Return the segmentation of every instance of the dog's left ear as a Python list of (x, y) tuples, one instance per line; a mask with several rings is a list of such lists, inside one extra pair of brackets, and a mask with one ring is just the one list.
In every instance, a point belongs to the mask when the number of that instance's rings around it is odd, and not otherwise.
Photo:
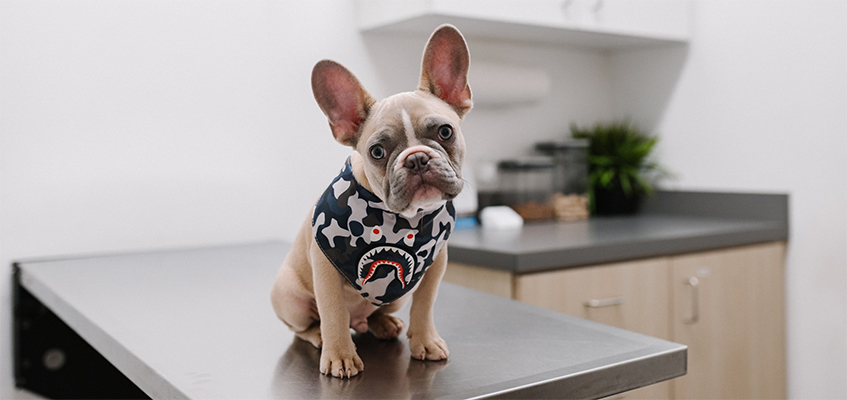
[(327, 117), (334, 137), (337, 141), (345, 145), (354, 146), (358, 138), (361, 125), (366, 118), (375, 100), (363, 87), (355, 76), (340, 64), (330, 60), (322, 60), (313, 67), (311, 82), (314, 96), (321, 109)]
[(419, 90), (428, 91), (451, 105), (460, 117), (464, 116), (472, 107), (471, 91), (467, 81), (467, 76), (470, 60), (468, 48), (462, 35), (453, 25), (443, 24), (435, 30), (429, 40), (424, 51), (423, 57)]

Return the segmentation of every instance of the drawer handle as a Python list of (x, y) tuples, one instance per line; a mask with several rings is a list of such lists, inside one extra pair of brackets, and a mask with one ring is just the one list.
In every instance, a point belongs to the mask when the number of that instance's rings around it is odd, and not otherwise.
[(697, 277), (691, 276), (685, 283), (691, 286), (691, 291), (692, 295), (691, 304), (692, 307), (691, 312), (691, 317), (682, 321), (686, 324), (694, 324), (698, 322), (700, 317), (699, 314), (699, 281)]
[(590, 299), (583, 303), (585, 307), (594, 308), (599, 308), (611, 306), (619, 305), (624, 303), (624, 297), (609, 297), (611, 298), (599, 299)]

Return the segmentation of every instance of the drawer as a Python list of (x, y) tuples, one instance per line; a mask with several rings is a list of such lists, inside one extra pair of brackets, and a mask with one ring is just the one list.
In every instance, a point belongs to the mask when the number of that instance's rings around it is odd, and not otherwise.
[[(514, 278), (514, 298), (523, 302), (647, 335), (669, 340), (671, 335), (669, 324), (670, 306), (669, 281), (671, 258), (655, 258), (638, 261), (594, 266), (531, 274), (519, 275)], [(668, 381), (648, 386), (618, 395), (614, 399), (671, 399), (672, 383)]]
[(539, 273), (519, 275), (515, 277), (514, 298), (520, 301), (556, 311), (664, 339), (670, 340), (669, 317), (669, 286), (670, 258), (655, 258), (646, 260), (569, 269)]

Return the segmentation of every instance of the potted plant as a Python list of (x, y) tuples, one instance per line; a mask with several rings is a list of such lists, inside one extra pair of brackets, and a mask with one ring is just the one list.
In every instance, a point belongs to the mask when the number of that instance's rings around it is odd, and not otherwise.
[(608, 123), (597, 123), (591, 128), (580, 128), (575, 124), (571, 124), (571, 132), (574, 138), (589, 139), (588, 161), (589, 165), (589, 193), (592, 212), (598, 215), (631, 214), (636, 212), (644, 196), (653, 193), (653, 187), (648, 178), (649, 174), (660, 171), (658, 164), (647, 159), (659, 138), (648, 136), (627, 120)]

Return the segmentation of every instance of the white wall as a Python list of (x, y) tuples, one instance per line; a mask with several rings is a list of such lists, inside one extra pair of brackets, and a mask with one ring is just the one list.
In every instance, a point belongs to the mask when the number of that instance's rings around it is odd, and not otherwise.
[[(607, 54), (594, 50), (564, 49), (560, 47), (540, 46), (468, 38), (472, 58), (469, 79), (472, 91), (480, 91), (474, 80), (474, 63), (481, 63), (509, 66), (539, 68), (549, 73), (551, 90), (541, 103), (494, 107), (476, 106), (462, 124), (468, 149), (467, 162), (490, 161), (531, 153), (535, 142), (557, 137), (570, 136), (568, 125), (571, 121), (586, 124), (611, 116), (610, 66)], [(389, 37), (367, 35), (366, 45), (379, 75), (383, 77), (386, 94), (410, 89), (408, 82), (416, 82), (419, 74), (421, 50), (427, 36)]]
[(612, 58), (614, 114), (627, 114), (661, 135), (660, 159), (678, 175), (677, 188), (693, 189), (790, 193), (790, 238), (786, 268), (788, 364), (788, 390), (791, 398), (847, 398), (847, 329), (845, 325), (847, 288), (847, 129), (847, 2), (835, 1), (698, 1), (695, 8), (693, 41), (687, 51), (666, 49), (622, 54)]
[[(329, 57), (346, 64), (377, 97), (415, 87), (423, 37), (363, 38), (355, 31), (352, 4), (342, 1), (123, 2), (0, 2), (0, 271), (16, 258), (202, 245), (292, 237), (308, 207), (348, 153), (333, 141), (310, 92), (309, 75), (313, 63)], [(845, 322), (847, 215), (847, 12), (842, 1), (701, 1), (696, 4), (694, 39), (689, 47), (630, 52), (614, 56), (593, 52), (470, 40), (472, 59), (546, 68), (553, 82), (551, 97), (541, 104), (515, 109), (473, 110), (465, 123), (470, 161), (497, 158), (528, 151), (532, 141), (562, 134), (571, 120), (584, 124), (625, 113), (662, 136), (659, 153), (663, 162), (678, 174), (677, 187), (688, 189), (791, 192), (791, 238), (787, 265), (789, 394), (794, 398), (847, 398), (847, 332)], [(0, 276), (0, 398), (11, 397), (9, 269)]]
[[(316, 60), (330, 57), (347, 65), (376, 97), (416, 87), (424, 38), (363, 38), (355, 31), (352, 2), (342, 1), (273, 1), (191, 2), (126, 1), (79, 2), (0, 2), (0, 265), (0, 398), (13, 397), (10, 342), (10, 261), (27, 257), (195, 246), (293, 237), (309, 206), (339, 168), (349, 151), (335, 143), (310, 91), (309, 74)], [(610, 115), (609, 59), (600, 53), (471, 41), (472, 58), (548, 69), (555, 89), (543, 104), (511, 110), (473, 110), (464, 126), (471, 159), (495, 158), (528, 150), (530, 141), (562, 134), (571, 120), (587, 123)]]

